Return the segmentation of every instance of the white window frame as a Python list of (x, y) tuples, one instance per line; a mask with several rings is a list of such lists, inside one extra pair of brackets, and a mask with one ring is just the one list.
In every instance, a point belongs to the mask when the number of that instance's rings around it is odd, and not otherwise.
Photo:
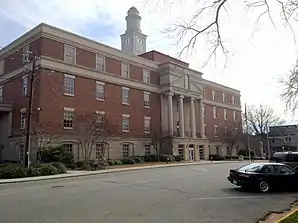
[(130, 115), (128, 114), (122, 114), (122, 132), (129, 132), (130, 130)]
[(236, 119), (236, 111), (233, 111), (233, 120), (235, 123)]
[[(150, 134), (151, 130), (151, 117), (144, 117), (144, 133), (146, 134)], [(148, 124), (149, 124), (149, 126), (145, 126)]]
[(73, 154), (74, 152), (74, 144), (72, 143), (64, 143), (61, 145), (65, 148), (62, 148), (67, 151), (69, 154)]
[[(144, 92), (144, 107), (146, 108), (150, 108), (150, 92)], [(148, 101), (147, 99), (148, 96)]]
[(217, 107), (213, 107), (213, 115), (214, 119), (217, 119), (218, 115), (217, 114)]
[(96, 111), (96, 117), (97, 115), (96, 120), (96, 122), (100, 123), (104, 123), (106, 117), (105, 116), (105, 111)]
[(29, 59), (30, 53), (30, 47), (31, 46), (27, 45), (23, 47), (22, 62), (22, 64), (25, 64), (30, 62), (30, 57)]
[(105, 99), (105, 84), (104, 82), (96, 81), (96, 99), (102, 101), (106, 100)]
[(0, 101), (3, 101), (3, 85), (0, 85)]
[(232, 104), (235, 105), (236, 103), (235, 97), (233, 95), (232, 97)]
[(26, 112), (26, 108), (22, 108), (20, 111), (20, 129), (23, 130), (26, 128), (26, 117), (27, 119), (26, 115), (27, 116)]
[(130, 77), (130, 67), (128, 63), (126, 63), (122, 62), (121, 65), (121, 75), (124, 79), (125, 78), (129, 79)]
[(0, 75), (3, 75), (4, 73), (4, 60), (1, 60), (0, 63)]
[(126, 143), (123, 143), (122, 146), (122, 157), (125, 158), (129, 157), (130, 153), (129, 154), (130, 148), (130, 144)]
[[(122, 87), (122, 104), (127, 105), (129, 105), (129, 93), (130, 89), (126, 87)], [(125, 95), (125, 92), (127, 92), (127, 95)]]
[(151, 84), (150, 83), (150, 70), (148, 69), (143, 69), (143, 83)]
[(227, 109), (224, 109), (224, 120), (227, 120), (228, 118), (227, 113)]
[(28, 91), (29, 79), (28, 75), (23, 75), (22, 78), (22, 94), (23, 96), (27, 96), (28, 95)]
[(214, 136), (218, 136), (218, 127), (219, 129), (218, 125), (214, 125)]
[(75, 64), (76, 64), (76, 47), (70, 45), (64, 44), (64, 60), (66, 63)]
[[(75, 94), (75, 76), (66, 74), (64, 74), (64, 95), (69, 96), (74, 96)], [(69, 80), (68, 82), (65, 80)], [(72, 89), (73, 87), (73, 91)], [(70, 85), (67, 85), (68, 84)]]
[(215, 100), (215, 92), (216, 91), (212, 90), (212, 100)]
[[(63, 114), (64, 120), (63, 118), (64, 122), (63, 125), (64, 129), (73, 129), (74, 127), (74, 122), (75, 110), (74, 108), (64, 107), (64, 111)], [(70, 123), (65, 123), (68, 121)]]
[(224, 104), (226, 101), (226, 97), (225, 93), (222, 93), (222, 98)]
[(144, 147), (144, 151), (145, 157), (147, 155), (151, 155), (151, 145), (149, 144), (145, 144)]
[(184, 88), (189, 89), (190, 89), (190, 79), (189, 74), (184, 74)]
[(106, 67), (105, 56), (99, 55), (101, 54), (96, 54), (96, 70), (100, 72), (105, 72)]

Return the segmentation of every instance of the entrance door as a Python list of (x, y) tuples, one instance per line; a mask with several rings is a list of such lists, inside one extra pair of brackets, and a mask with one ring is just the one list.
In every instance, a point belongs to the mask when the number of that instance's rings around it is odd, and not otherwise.
[(194, 161), (194, 149), (193, 145), (189, 145), (189, 159), (190, 161)]

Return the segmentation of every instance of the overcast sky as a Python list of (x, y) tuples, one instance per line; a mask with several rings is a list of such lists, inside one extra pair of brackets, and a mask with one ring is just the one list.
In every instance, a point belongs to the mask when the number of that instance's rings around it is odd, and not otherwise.
[[(255, 21), (261, 10), (249, 11), (244, 10), (243, 0), (232, 1), (227, 7), (229, 15), (222, 13), (221, 28), (227, 48), (231, 51), (227, 68), (223, 69), (223, 57), (217, 56), (216, 65), (213, 59), (206, 67), (201, 67), (207, 57), (209, 46), (204, 39), (200, 39), (192, 53), (181, 58), (190, 63), (191, 68), (202, 71), (205, 79), (217, 82), (241, 90), (242, 104), (255, 105), (262, 104), (272, 106), (278, 114), (282, 116), (290, 123), (297, 119), (290, 113), (285, 113), (284, 106), (280, 99), (281, 88), (277, 80), (285, 74), (295, 63), (297, 56), (297, 46), (294, 41), (292, 32), (288, 29), (284, 28), (280, 22), (276, 19), (274, 28), (266, 16), (256, 26)], [(125, 18), (127, 10), (132, 6), (137, 6), (143, 19), (141, 25), (143, 32), (148, 35), (147, 44), (147, 50), (156, 50), (175, 57), (181, 49), (181, 45), (175, 46), (176, 40), (162, 31), (167, 27), (182, 19), (187, 20), (192, 14), (197, 6), (197, 0), (187, 0), (187, 4), (181, 0), (169, 10), (167, 6), (161, 5), (157, 8), (155, 4), (157, 0), (148, 0), (147, 5), (144, 0), (64, 0), (41, 1), (37, 0), (0, 0), (0, 25), (1, 29), (0, 42), (0, 47), (3, 47), (38, 24), (44, 22), (85, 36), (120, 49), (120, 36), (125, 30)], [(278, 12), (273, 10), (272, 14), (278, 16)], [(209, 17), (204, 17), (202, 22), (206, 22)], [(294, 27), (297, 34), (298, 22)]]

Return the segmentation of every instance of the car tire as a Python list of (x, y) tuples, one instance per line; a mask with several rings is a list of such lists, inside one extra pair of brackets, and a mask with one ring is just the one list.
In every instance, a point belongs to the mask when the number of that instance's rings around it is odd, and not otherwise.
[(259, 183), (259, 190), (263, 193), (265, 193), (269, 191), (270, 189), (269, 183), (265, 180), (261, 180)]

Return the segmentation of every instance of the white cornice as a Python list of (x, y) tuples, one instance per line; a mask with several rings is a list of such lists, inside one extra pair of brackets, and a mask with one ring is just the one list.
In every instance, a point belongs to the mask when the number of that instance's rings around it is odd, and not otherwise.
[(202, 79), (201, 82), (203, 85), (210, 86), (212, 88), (224, 91), (224, 93), (229, 92), (233, 94), (240, 95), (240, 91), (226, 86), (220, 84), (204, 79)]
[(203, 98), (203, 103), (206, 104), (214, 106), (221, 108), (226, 108), (231, 110), (240, 111), (241, 113), (241, 108), (240, 106), (236, 106), (222, 103), (210, 100), (204, 99)]

